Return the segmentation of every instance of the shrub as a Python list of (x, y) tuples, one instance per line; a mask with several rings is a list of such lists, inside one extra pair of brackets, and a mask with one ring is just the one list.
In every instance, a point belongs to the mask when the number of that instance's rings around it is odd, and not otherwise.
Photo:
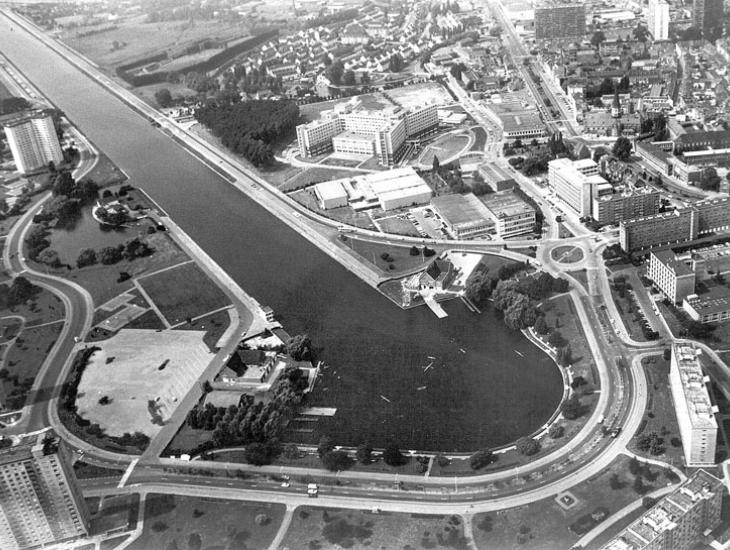
[(535, 454), (539, 451), (541, 447), (539, 442), (532, 438), (527, 437), (523, 437), (518, 440), (516, 444), (516, 448), (517, 452), (523, 455), (527, 456), (531, 456)]
[(565, 429), (562, 424), (555, 423), (550, 426), (548, 431), (548, 435), (553, 439), (559, 438), (563, 436)]
[(95, 250), (90, 248), (86, 248), (81, 251), (76, 261), (77, 267), (82, 268), (87, 266), (96, 264), (98, 260)]
[(470, 458), (470, 465), (472, 469), (477, 470), (482, 468), (488, 465), (493, 462), (494, 458), (493, 453), (489, 450), (479, 450), (474, 453)]
[(267, 525), (271, 522), (271, 518), (268, 515), (264, 514), (257, 514), (255, 518), (255, 523), (260, 526)]

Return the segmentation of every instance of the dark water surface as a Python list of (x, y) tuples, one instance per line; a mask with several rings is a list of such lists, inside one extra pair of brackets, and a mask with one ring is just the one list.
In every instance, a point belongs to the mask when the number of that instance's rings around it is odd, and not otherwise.
[[(393, 436), (404, 449), (467, 450), (509, 442), (538, 428), (553, 413), (562, 393), (562, 379), (551, 361), (518, 333), (510, 332), (489, 310), (477, 317), (456, 301), (445, 305), (449, 317), (439, 321), (428, 309), (400, 310), (251, 200), (244, 196), (138, 115), (49, 50), (17, 31), (10, 33), (7, 21), (0, 17), (0, 50), (63, 111), (93, 142), (130, 176), (130, 183), (146, 190), (208, 254), (260, 303), (272, 306), (289, 333), (308, 332), (321, 351), (321, 357), (330, 365), (309, 403), (338, 408), (338, 414), (326, 424), (338, 444), (355, 444), (365, 439), (377, 447)], [(433, 368), (424, 373), (422, 368), (431, 362), (428, 356), (435, 357)]]

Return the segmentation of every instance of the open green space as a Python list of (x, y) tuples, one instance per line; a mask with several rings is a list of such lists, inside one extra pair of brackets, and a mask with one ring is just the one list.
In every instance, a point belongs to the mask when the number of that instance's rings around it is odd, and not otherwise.
[(230, 317), (227, 310), (223, 310), (197, 319), (194, 319), (192, 323), (186, 323), (176, 328), (178, 330), (204, 330), (205, 334), (203, 338), (204, 342), (212, 352), (217, 350), (216, 344), (228, 328), (230, 324)]
[(260, 549), (267, 548), (279, 529), (285, 510), (283, 505), (187, 496), (155, 494), (149, 494), (145, 502), (144, 527), (142, 535), (128, 546), (128, 550), (168, 550), (190, 548), (251, 548)]
[(80, 479), (99, 478), (109, 477), (116, 478), (121, 478), (124, 473), (124, 470), (113, 469), (102, 467), (87, 463), (81, 460), (74, 462), (73, 468), (76, 477)]
[(487, 138), (487, 133), (485, 129), (481, 127), (475, 127), (471, 129), (471, 130), (475, 137), (474, 142), (470, 148), (470, 151), (483, 151)]
[(187, 263), (149, 276), (138, 279), (138, 282), (166, 319), (172, 325), (184, 322), (189, 318), (196, 318), (228, 305), (231, 303), (223, 291), (194, 263)]
[(406, 219), (403, 219), (395, 216), (379, 219), (378, 223), (383, 232), (388, 233), (410, 236), (418, 237), (419, 233), (414, 224)]
[(463, 549), (469, 548), (468, 541), (464, 536), (463, 521), (460, 516), (424, 515), (376, 511), (326, 509), (304, 506), (296, 509), (294, 518), (280, 547), (292, 550), (310, 550), (314, 548), (393, 549), (440, 548)]
[(97, 159), (96, 163), (90, 172), (85, 175), (83, 179), (92, 180), (97, 183), (100, 187), (105, 187), (121, 183), (127, 180), (127, 176), (103, 153), (97, 153)]
[[(375, 266), (385, 274), (393, 276), (421, 267), (426, 267), (431, 260), (435, 259), (437, 255), (446, 250), (447, 246), (433, 246), (436, 255), (425, 258), (422, 253), (411, 255), (411, 247), (396, 246), (362, 240), (342, 235), (337, 240), (338, 244), (342, 247), (350, 250), (360, 259)], [(419, 247), (420, 252), (423, 247)]]
[(316, 165), (306, 169), (292, 178), (286, 181), (283, 185), (279, 186), (282, 191), (287, 192), (318, 183), (322, 182), (363, 175), (364, 172), (353, 170), (347, 170), (339, 168), (330, 168), (320, 165)]
[(125, 541), (129, 538), (129, 535), (122, 535), (100, 541), (99, 550), (114, 550), (118, 547)]
[(552, 259), (560, 263), (575, 263), (581, 261), (584, 257), (583, 251), (580, 247), (569, 245), (555, 247), (551, 252)]
[(469, 141), (468, 136), (459, 134), (448, 134), (437, 139), (426, 147), (419, 158), (419, 163), (430, 167), (435, 156), (443, 163), (460, 153), (467, 145)]
[[(630, 450), (636, 454), (667, 461), (679, 467), (683, 462), (683, 451), (677, 418), (674, 407), (669, 381), (670, 362), (664, 359), (662, 354), (642, 359), (642, 363), (647, 378), (648, 396), (646, 414), (629, 446)], [(652, 447), (648, 447), (650, 436), (654, 439)]]
[(573, 271), (566, 272), (575, 279), (584, 287), (587, 292), (589, 288), (588, 283), (587, 272), (586, 268), (581, 270)]
[[(631, 474), (628, 457), (620, 456), (608, 468), (592, 478), (571, 488), (569, 492), (574, 500), (574, 505), (564, 508), (552, 497), (524, 506), (474, 516), (472, 527), (477, 548), (506, 550), (519, 549), (547, 549), (570, 548), (584, 534), (610, 516), (649, 492), (666, 485), (667, 479), (658, 468), (652, 467), (637, 475)], [(637, 477), (641, 479), (641, 485), (634, 485)]]
[(127, 495), (106, 496), (101, 502), (98, 511), (92, 515), (90, 525), (90, 530), (92, 534), (100, 534), (122, 528), (133, 530), (136, 526), (140, 503), (140, 494), (129, 494)]
[(0, 100), (7, 99), (13, 97), (6, 85), (0, 80)]

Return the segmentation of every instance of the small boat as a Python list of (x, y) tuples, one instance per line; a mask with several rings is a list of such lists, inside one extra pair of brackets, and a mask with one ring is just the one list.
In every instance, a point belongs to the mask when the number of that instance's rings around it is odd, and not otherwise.
[(515, 353), (521, 357), (525, 357), (524, 356), (520, 351), (516, 350), (514, 350)]
[(427, 356), (427, 358), (431, 360), (435, 360), (435, 357), (433, 356)]
[(428, 387), (426, 386), (421, 386), (417, 388), (417, 391), (422, 391), (426, 389)]
[(385, 401), (389, 403), (391, 403), (391, 401), (386, 397), (381, 394), (380, 397)]
[(429, 370), (429, 369), (433, 367), (434, 361), (430, 361), (432, 362), (427, 365), (427, 366), (422, 367), (423, 371), (425, 372)]
[(465, 354), (466, 352), (463, 348), (459, 348), (459, 350), (460, 352)]

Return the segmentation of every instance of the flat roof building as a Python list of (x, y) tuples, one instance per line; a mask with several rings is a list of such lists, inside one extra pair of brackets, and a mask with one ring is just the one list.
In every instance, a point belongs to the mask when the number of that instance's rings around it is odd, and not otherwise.
[(6, 116), (1, 119), (9, 146), (18, 171), (24, 174), (46, 167), (51, 162), (57, 165), (63, 162), (63, 155), (53, 119), (53, 110), (36, 110), (34, 111), (27, 111)]
[(435, 211), (439, 214), (446, 225), (448, 232), (456, 239), (466, 239), (482, 237), (495, 231), (495, 224), (490, 211), (474, 194), (470, 193), (465, 195), (457, 194), (437, 196), (432, 199), (431, 203)]
[(610, 184), (606, 183), (607, 187), (603, 186), (604, 192), (601, 192), (601, 186), (595, 186), (592, 207), (592, 217), (601, 224), (617, 224), (624, 220), (657, 214), (661, 204), (661, 194), (656, 190), (650, 187), (628, 188), (617, 190)]
[(600, 550), (690, 550), (700, 541), (705, 533), (717, 527), (721, 522), (722, 498), (726, 491), (722, 481), (704, 470), (699, 470), (672, 492), (632, 523), (615, 538), (603, 546)]
[(44, 546), (65, 541), (72, 541), (88, 534), (89, 514), (65, 449), (51, 431), (26, 438), (19, 444), (0, 451), (0, 547), (4, 550), (19, 550)]
[(431, 199), (433, 193), (431, 188), (415, 171), (412, 167), (406, 167), (373, 174), (364, 177), (364, 181), (378, 200), (382, 209), (386, 211), (418, 204), (428, 203)]
[(314, 191), (321, 208), (325, 210), (340, 207), (347, 206), (348, 202), (348, 195), (344, 187), (340, 181), (334, 180), (335, 181), (324, 182), (314, 186)]
[(685, 297), (683, 303), (683, 308), (692, 319), (701, 323), (714, 323), (726, 321), (730, 318), (730, 289), (721, 285), (711, 286), (701, 294), (691, 294)]
[(665, 250), (651, 251), (647, 276), (662, 293), (673, 303), (680, 303), (688, 296), (694, 294), (695, 288), (696, 276), (692, 257), (679, 257), (673, 251), (666, 249)]
[(598, 166), (592, 159), (583, 159), (575, 161), (565, 158), (560, 158), (548, 162), (548, 183), (555, 191), (557, 197), (565, 204), (582, 217), (591, 215), (591, 201), (595, 187), (606, 183), (605, 179), (598, 175)]
[(716, 410), (712, 404), (706, 384), (710, 381), (703, 373), (699, 360), (700, 349), (691, 344), (675, 344), (672, 347), (670, 371), (670, 385), (683, 445), (685, 462), (688, 467), (711, 466), (715, 464), (715, 457), (717, 433), (717, 424), (714, 414)]
[(668, 39), (669, 16), (669, 4), (664, 0), (649, 0), (648, 10), (647, 14), (648, 28), (654, 40), (664, 40)]
[(536, 218), (536, 213), (535, 209), (510, 190), (483, 196), (482, 200), (491, 214), (495, 224), (498, 237), (504, 239), (529, 233), (535, 230)]
[(696, 208), (690, 207), (673, 211), (635, 219), (622, 221), (620, 225), (619, 238), (622, 250), (629, 252), (646, 249), (656, 246), (690, 241), (697, 238), (699, 221)]

